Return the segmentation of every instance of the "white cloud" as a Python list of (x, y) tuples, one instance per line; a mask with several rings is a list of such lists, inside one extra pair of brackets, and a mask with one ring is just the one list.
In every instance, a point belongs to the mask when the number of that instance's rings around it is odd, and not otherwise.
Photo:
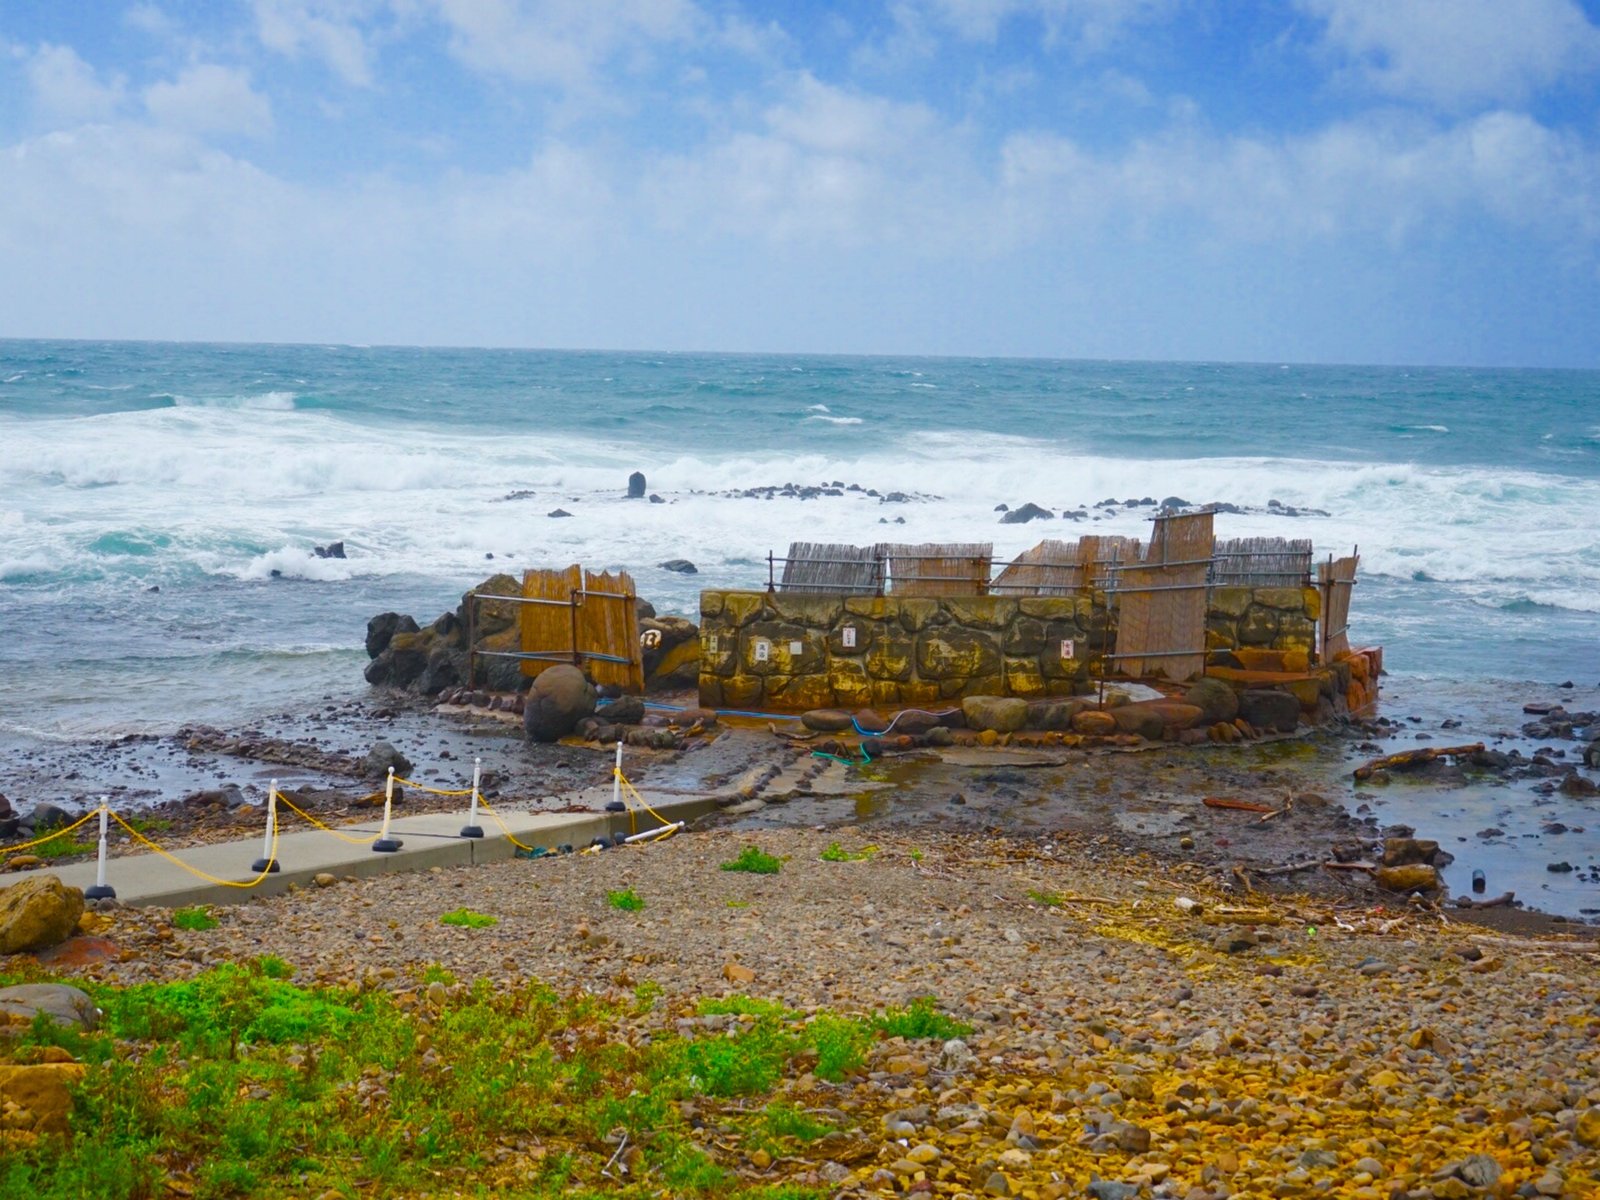
[(120, 76), (107, 82), (70, 47), (45, 43), (26, 57), (26, 71), (35, 105), (46, 118), (67, 124), (109, 119), (124, 101), (126, 88)]
[(1514, 104), (1571, 76), (1600, 67), (1600, 31), (1572, 0), (1300, 0), (1301, 7), (1326, 21), (1326, 45), (1350, 64), (1357, 77), (1384, 94), (1434, 103), (1452, 111), (1477, 104)]
[(1067, 42), (1086, 50), (1100, 50), (1128, 26), (1161, 17), (1174, 7), (1174, 0), (917, 0), (904, 6), (911, 11), (919, 10), (967, 40), (995, 42), (1004, 23), (1021, 17), (1037, 20), (1043, 27), (1047, 44)]
[(144, 93), (145, 105), (152, 119), (159, 125), (176, 130), (199, 134), (237, 134), (262, 137), (271, 132), (274, 122), (267, 97), (253, 89), (246, 71), (210, 64), (187, 67), (175, 81), (152, 84)]
[(790, 80), (781, 99), (761, 113), (758, 129), (733, 132), (691, 153), (659, 160), (647, 173), (642, 200), (669, 229), (701, 238), (735, 236), (782, 242), (860, 246), (875, 242), (914, 244), (964, 239), (971, 232), (961, 214), (969, 208), (968, 197), (982, 182), (971, 175), (970, 132), (945, 122), (928, 107), (837, 88), (803, 73)]
[(618, 59), (634, 55), (648, 57), (655, 44), (685, 40), (704, 29), (704, 18), (690, 0), (432, 0), (440, 16), (450, 30), (450, 52), (472, 69), (522, 82), (580, 90), (593, 87), (600, 69)]
[(307, 54), (321, 60), (346, 82), (358, 88), (372, 85), (372, 51), (362, 27), (363, 22), (371, 19), (381, 6), (378, 0), (254, 0), (257, 36), (268, 48), (292, 58)]

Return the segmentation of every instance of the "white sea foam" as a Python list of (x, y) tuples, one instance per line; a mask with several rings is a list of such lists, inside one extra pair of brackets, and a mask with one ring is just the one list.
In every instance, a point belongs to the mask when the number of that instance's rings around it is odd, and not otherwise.
[(174, 394), (171, 398), (177, 407), (192, 407), (238, 409), (262, 411), (294, 411), (297, 397), (296, 392), (276, 390), (254, 395), (239, 395), (208, 397), (193, 397)]
[[(481, 574), (491, 551), (498, 567), (583, 561), (645, 570), (665, 557), (688, 557), (702, 568), (698, 580), (644, 578), (641, 588), (692, 607), (699, 586), (764, 583), (764, 556), (798, 538), (865, 544), (881, 540), (994, 542), (997, 555), (1011, 556), (1047, 537), (1069, 539), (1084, 533), (1147, 534), (1149, 509), (1088, 510), (1095, 519), (998, 526), (994, 505), (1035, 502), (1057, 512), (1112, 497), (1224, 501), (1265, 511), (1269, 500), (1332, 515), (1291, 519), (1267, 512), (1217, 517), (1217, 535), (1311, 537), (1320, 555), (1361, 547), (1364, 574), (1406, 582), (1419, 576), (1478, 590), (1490, 604), (1527, 598), (1589, 612), (1600, 589), (1600, 532), (1576, 514), (1600, 512), (1600, 482), (1530, 472), (1257, 458), (1145, 460), (1086, 455), (1067, 444), (996, 433), (914, 431), (842, 440), (824, 430), (862, 420), (810, 411), (816, 430), (785, 450), (720, 452), (712, 445), (652, 460), (640, 446), (584, 437), (360, 424), (321, 412), (196, 406), (11, 424), (0, 436), (0, 486), (27, 523), (3, 515), (10, 579), (83, 567), (85, 548), (114, 526), (163, 536), (155, 555), (95, 563), (102, 571), (190, 571), (246, 581), (282, 576), (321, 583), (390, 574), (458, 581)], [(858, 492), (803, 501), (732, 499), (717, 493), (786, 482), (816, 484), (836, 480), (937, 499), (885, 505)], [(638, 467), (671, 503), (645, 506), (620, 499), (623, 480)], [(311, 558), (311, 546), (343, 539), (350, 559)], [(552, 522), (544, 514), (559, 505), (575, 516)]]
[(828, 405), (819, 403), (808, 406), (806, 411), (811, 412), (827, 413), (831, 411)]

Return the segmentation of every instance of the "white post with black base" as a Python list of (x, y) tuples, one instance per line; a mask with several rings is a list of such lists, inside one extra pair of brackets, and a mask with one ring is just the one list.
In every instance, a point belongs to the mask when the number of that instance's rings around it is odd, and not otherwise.
[(260, 873), (277, 873), (280, 868), (275, 856), (276, 822), (276, 798), (278, 793), (277, 780), (273, 779), (269, 784), (269, 790), (266, 807), (266, 824), (264, 836), (262, 857), (252, 864), (251, 870)]
[(116, 898), (115, 890), (107, 884), (106, 868), (107, 856), (107, 837), (109, 813), (108, 804), (108, 797), (102, 795), (99, 816), (99, 832), (96, 883), (84, 891), (84, 898), (90, 901)]
[(373, 851), (384, 853), (398, 852), (402, 846), (402, 841), (390, 837), (390, 829), (394, 780), (394, 768), (390, 767), (387, 775), (383, 819), (379, 837), (372, 845)]
[(484, 830), (478, 823), (478, 808), (481, 779), (481, 756), (474, 759), (474, 771), (468, 824), (461, 829), (460, 836), (464, 838), (480, 839), (484, 837)]

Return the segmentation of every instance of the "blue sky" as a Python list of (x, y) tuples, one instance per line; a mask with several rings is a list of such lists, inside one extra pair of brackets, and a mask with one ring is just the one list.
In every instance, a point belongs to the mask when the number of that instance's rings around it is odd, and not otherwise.
[(23, 336), (1405, 363), (1600, 366), (1600, 0), (900, 0), (800, 4), (681, 0), (193, 0), (128, 4), (11, 0), (0, 15), (0, 336)]

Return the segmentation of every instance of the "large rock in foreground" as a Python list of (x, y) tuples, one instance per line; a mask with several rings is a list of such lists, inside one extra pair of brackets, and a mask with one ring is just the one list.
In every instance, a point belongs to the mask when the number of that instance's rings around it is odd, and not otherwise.
[(529, 740), (550, 743), (573, 732), (579, 721), (594, 714), (597, 701), (597, 690), (576, 666), (559, 664), (548, 668), (539, 675), (528, 695), (524, 711), (524, 728)]
[(21, 881), (0, 891), (0, 955), (45, 949), (63, 941), (74, 932), (84, 910), (84, 898), (81, 889), (66, 887), (55, 875), (42, 875)]

